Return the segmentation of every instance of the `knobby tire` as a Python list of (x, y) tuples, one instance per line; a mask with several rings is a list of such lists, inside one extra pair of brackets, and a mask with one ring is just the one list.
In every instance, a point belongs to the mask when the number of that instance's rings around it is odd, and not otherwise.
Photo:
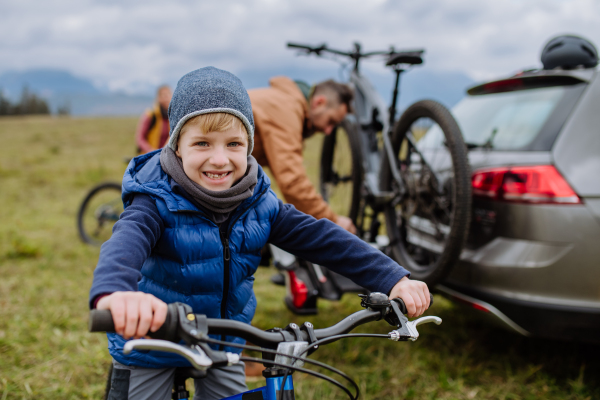
[(77, 220), (78, 233), (83, 242), (92, 245), (99, 246), (105, 241), (95, 239), (86, 229), (84, 218), (93, 199), (101, 193), (114, 192), (115, 198), (120, 197), (121, 189), (121, 184), (114, 182), (105, 182), (96, 186), (90, 190), (84, 199), (78, 211)]
[[(422, 118), (428, 118), (438, 124), (444, 136), (444, 144), (452, 160), (453, 174), (451, 195), (452, 207), (449, 226), (450, 230), (447, 235), (443, 250), (433, 265), (420, 265), (409, 253), (407, 239), (398, 225), (398, 215), (395, 206), (390, 204), (385, 207), (385, 220), (393, 256), (400, 264), (411, 272), (411, 278), (421, 280), (431, 286), (441, 282), (449, 273), (459, 258), (467, 237), (470, 224), (471, 212), (471, 176), (466, 145), (464, 143), (460, 129), (450, 112), (441, 104), (431, 100), (423, 100), (412, 105), (404, 112), (394, 127), (391, 140), (398, 167), (402, 172), (402, 167), (399, 155), (402, 143), (414, 122)], [(394, 180), (386, 154), (383, 160), (381, 179), (382, 190), (387, 191), (393, 190)], [(407, 154), (405, 162), (410, 163), (411, 152)]]
[[(320, 171), (320, 191), (325, 201), (327, 201), (336, 213), (351, 218), (355, 225), (358, 216), (361, 199), (361, 189), (363, 178), (362, 153), (361, 153), (359, 133), (357, 125), (346, 118), (331, 134), (325, 136), (322, 149)], [(336, 146), (337, 141), (347, 140), (350, 148), (350, 153), (351, 167), (350, 171), (340, 171), (344, 174), (341, 178), (350, 179), (352, 186), (350, 199), (334, 199), (335, 191), (335, 186), (331, 194), (328, 190), (328, 185), (334, 185), (339, 175), (334, 164), (337, 155), (339, 157), (348, 155), (340, 155), (341, 148)], [(343, 208), (337, 208), (336, 204), (332, 204), (332, 201), (341, 201), (350, 206), (347, 211)]]

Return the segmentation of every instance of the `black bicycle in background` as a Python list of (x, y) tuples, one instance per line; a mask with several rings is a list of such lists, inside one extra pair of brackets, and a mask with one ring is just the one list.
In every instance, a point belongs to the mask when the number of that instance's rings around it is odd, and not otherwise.
[(116, 182), (103, 182), (92, 188), (86, 195), (79, 208), (77, 216), (77, 225), (79, 236), (83, 242), (92, 245), (99, 246), (110, 238), (113, 226), (119, 218), (124, 209), (121, 197), (121, 184)]
[[(355, 91), (354, 110), (332, 134), (326, 136), (323, 143), (320, 170), (320, 192), (338, 214), (349, 216), (356, 225), (359, 237), (388, 253), (412, 273), (412, 277), (433, 286), (444, 278), (458, 259), (468, 234), (471, 210), (471, 184), (467, 150), (459, 126), (447, 108), (434, 100), (423, 100), (411, 105), (397, 118), (397, 103), (401, 74), (411, 67), (423, 63), (423, 50), (397, 51), (393, 48), (386, 51), (362, 52), (360, 45), (356, 42), (352, 51), (342, 51), (329, 48), (324, 44), (316, 47), (288, 42), (288, 47), (321, 57), (328, 55), (353, 62), (348, 81)], [(392, 69), (395, 75), (391, 101), (387, 107), (367, 77), (361, 74), (359, 67), (362, 60), (374, 57), (384, 58), (386, 66)], [(387, 237), (378, 234), (384, 221)]]

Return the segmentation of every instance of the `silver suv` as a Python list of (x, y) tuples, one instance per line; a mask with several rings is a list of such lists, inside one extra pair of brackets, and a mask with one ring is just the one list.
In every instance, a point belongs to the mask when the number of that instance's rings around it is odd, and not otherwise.
[[(550, 41), (541, 56), (545, 69), (528, 71), (470, 88), (467, 97), (452, 110), (468, 143), (472, 170), (473, 210), (470, 236), (459, 263), (438, 289), (450, 297), (470, 305), (484, 315), (521, 334), (573, 340), (600, 341), (600, 80), (596, 66), (598, 59), (596, 50), (592, 44), (575, 36), (561, 36)], [(436, 140), (435, 136), (426, 136), (423, 140)]]

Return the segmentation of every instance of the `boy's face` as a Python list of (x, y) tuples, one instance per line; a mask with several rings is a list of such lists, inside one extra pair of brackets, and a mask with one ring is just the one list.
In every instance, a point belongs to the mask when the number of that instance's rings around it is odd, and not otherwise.
[(206, 189), (214, 191), (221, 191), (231, 188), (234, 183), (244, 176), (247, 168), (247, 159), (248, 141), (246, 133), (240, 128), (232, 128), (226, 131), (203, 133), (197, 126), (183, 127), (179, 140), (176, 153), (182, 160), (184, 172), (190, 179)]

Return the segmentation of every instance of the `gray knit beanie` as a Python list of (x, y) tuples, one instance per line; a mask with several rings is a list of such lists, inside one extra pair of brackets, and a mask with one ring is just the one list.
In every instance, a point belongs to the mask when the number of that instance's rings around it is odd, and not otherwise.
[(239, 78), (226, 71), (211, 67), (205, 67), (191, 72), (183, 76), (179, 81), (173, 94), (169, 107), (170, 138), (167, 145), (176, 152), (179, 135), (182, 127), (188, 120), (199, 115), (220, 112), (232, 114), (240, 119), (245, 126), (248, 133), (248, 155), (252, 152), (254, 141), (254, 120), (250, 100), (247, 92)]

